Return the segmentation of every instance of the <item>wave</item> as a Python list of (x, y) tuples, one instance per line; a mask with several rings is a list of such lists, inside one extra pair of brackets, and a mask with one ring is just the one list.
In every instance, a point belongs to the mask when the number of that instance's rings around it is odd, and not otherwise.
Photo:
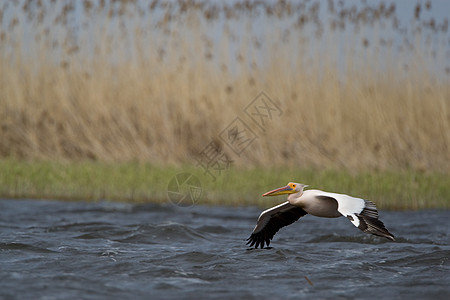
[(407, 250), (392, 256), (402, 256), (399, 258), (395, 258), (386, 260), (383, 264), (385, 266), (391, 266), (414, 267), (422, 267), (426, 266), (431, 268), (435, 268), (437, 266), (442, 266), (447, 265), (449, 260), (450, 254), (450, 250), (436, 250), (428, 253), (424, 255), (423, 251), (419, 253), (415, 253), (412, 255), (408, 255)]
[(150, 225), (152, 224), (138, 226), (137, 228), (130, 231), (127, 237), (120, 239), (115, 239), (115, 241), (126, 243), (148, 243), (155, 244), (171, 242), (189, 243), (190, 242), (202, 240), (212, 240), (212, 237), (205, 231), (195, 229), (189, 226), (177, 223), (164, 223), (166, 224)]
[(323, 235), (316, 237), (313, 238), (308, 241), (310, 243), (317, 243), (340, 242), (350, 243), (370, 244), (379, 244), (388, 243), (392, 242), (383, 238), (371, 235), (365, 234), (350, 236), (334, 234), (326, 234), (328, 235)]
[(27, 251), (31, 252), (40, 253), (56, 253), (56, 251), (49, 250), (49, 249), (32, 245), (23, 243), (14, 242), (11, 242), (7, 243), (0, 243), (0, 251), (17, 250)]

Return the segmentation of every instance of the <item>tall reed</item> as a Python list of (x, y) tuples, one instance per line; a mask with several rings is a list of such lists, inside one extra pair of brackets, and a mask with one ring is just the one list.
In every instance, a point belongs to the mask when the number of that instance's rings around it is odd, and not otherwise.
[[(450, 168), (450, 102), (448, 28), (448, 23), (420, 18), (420, 12), (431, 8), (419, 4), (409, 25), (399, 24), (394, 4), (363, 4), (357, 7), (347, 7), (341, 2), (330, 1), (325, 9), (322, 1), (264, 3), (244, 1), (231, 5), (196, 1), (164, 2), (155, 1), (147, 6), (139, 1), (61, 2), (54, 6), (52, 1), (19, 1), (3, 5), (0, 14), (0, 104), (0, 157), (52, 160), (96, 160), (108, 162), (139, 161), (162, 164), (196, 163), (202, 150), (212, 141), (239, 166), (290, 166), (365, 170), (408, 169), (448, 172)], [(237, 156), (218, 136), (238, 116), (253, 130), (258, 138)], [(247, 117), (243, 110), (263, 90), (283, 113), (261, 129)], [(383, 36), (385, 30), (405, 38)], [(327, 11), (327, 19), (320, 19), (322, 9)], [(433, 40), (432, 45), (424, 42), (428, 37)]]

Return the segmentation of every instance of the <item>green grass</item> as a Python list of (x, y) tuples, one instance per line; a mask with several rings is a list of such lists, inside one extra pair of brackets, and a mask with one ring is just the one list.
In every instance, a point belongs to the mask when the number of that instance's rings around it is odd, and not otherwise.
[(291, 180), (307, 184), (312, 188), (347, 194), (373, 200), (380, 209), (411, 209), (450, 208), (450, 175), (433, 172), (401, 171), (366, 172), (352, 173), (346, 171), (328, 170), (266, 169), (262, 168), (225, 170), (214, 180), (199, 167), (193, 165), (185, 166), (163, 166), (135, 163), (112, 164), (93, 162), (69, 162), (0, 160), (0, 198), (36, 198), (65, 200), (141, 202), (168, 202), (168, 185), (173, 176), (179, 173), (188, 172), (199, 178), (203, 193), (195, 204), (218, 205), (257, 205), (265, 207), (283, 201), (284, 197), (270, 198), (262, 198), (261, 194), (271, 189), (284, 185)]

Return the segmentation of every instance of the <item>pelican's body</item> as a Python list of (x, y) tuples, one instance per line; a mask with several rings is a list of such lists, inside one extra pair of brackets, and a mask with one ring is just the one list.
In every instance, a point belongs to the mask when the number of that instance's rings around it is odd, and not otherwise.
[[(301, 197), (292, 199), (288, 202), (291, 204), (300, 207), (308, 213), (314, 216), (331, 218), (338, 217), (342, 216), (338, 209), (338, 203), (334, 200), (338, 194), (331, 193), (327, 193), (319, 190), (308, 190), (304, 191)], [(341, 196), (346, 196), (345, 194)]]
[(287, 186), (279, 188), (263, 194), (263, 196), (274, 196), (284, 194), (289, 194), (288, 198), (286, 202), (264, 211), (260, 215), (256, 226), (248, 240), (250, 247), (254, 246), (263, 248), (265, 244), (269, 246), (271, 240), (275, 234), (280, 228), (291, 224), (306, 214), (310, 214), (319, 217), (323, 217), (332, 218), (344, 216), (348, 218), (352, 223), (362, 231), (387, 238), (395, 241), (394, 236), (386, 229), (384, 225), (378, 218), (378, 213), (374, 203), (364, 199), (352, 197), (344, 194), (333, 193), (316, 190), (310, 190), (302, 191), (306, 185), (296, 183), (289, 183)]

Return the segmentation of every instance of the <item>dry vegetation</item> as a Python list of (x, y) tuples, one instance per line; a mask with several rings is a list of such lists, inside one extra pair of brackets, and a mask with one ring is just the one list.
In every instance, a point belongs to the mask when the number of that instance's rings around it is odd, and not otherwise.
[[(334, 1), (279, 2), (270, 4), (260, 2), (238, 1), (231, 5), (198, 1), (163, 2), (107, 1), (62, 2), (44, 1), (7, 1), (0, 9), (0, 157), (21, 159), (94, 160), (109, 162), (140, 161), (157, 164), (193, 163), (203, 148), (212, 140), (239, 166), (287, 166), (339, 168), (366, 170), (408, 169), (446, 172), (450, 171), (450, 105), (448, 21), (440, 22), (422, 15), (433, 8), (429, 2), (417, 5), (409, 23), (403, 25), (398, 18), (395, 5), (369, 2), (356, 7), (347, 7)], [(243, 110), (263, 90), (284, 112), (263, 130), (252, 127), (259, 138), (239, 156), (235, 155), (217, 136), (237, 116), (247, 120)], [(327, 12), (327, 19), (319, 18), (321, 9)]]

